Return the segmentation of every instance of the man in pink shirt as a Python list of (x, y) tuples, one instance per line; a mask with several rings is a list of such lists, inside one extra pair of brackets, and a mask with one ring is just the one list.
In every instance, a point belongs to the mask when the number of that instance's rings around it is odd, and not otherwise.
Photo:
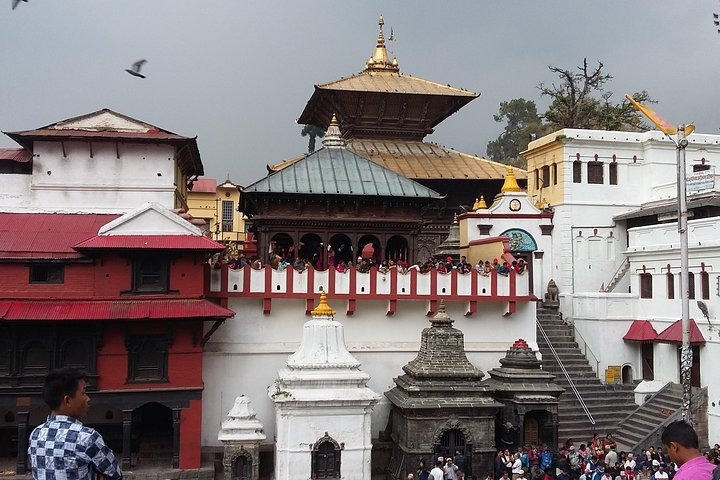
[(669, 424), (665, 429), (661, 437), (661, 441), (666, 447), (671, 460), (679, 466), (673, 480), (711, 480), (715, 465), (710, 463), (699, 451), (699, 442), (697, 434), (694, 430), (691, 425), (683, 421), (676, 421)]

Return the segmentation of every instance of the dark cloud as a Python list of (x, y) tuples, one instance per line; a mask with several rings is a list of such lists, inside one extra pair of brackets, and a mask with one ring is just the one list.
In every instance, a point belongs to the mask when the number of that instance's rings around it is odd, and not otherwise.
[[(553, 81), (546, 67), (550, 64), (572, 68), (585, 58), (602, 61), (615, 78), (608, 87), (618, 96), (646, 88), (659, 103), (655, 108), (672, 123), (695, 121), (701, 133), (715, 133), (720, 125), (717, 88), (720, 72), (720, 40), (712, 23), (713, 2), (694, 2), (684, 10), (665, 0), (583, 2), (550, 0), (419, 2), (415, 0), (346, 2), (317, 1), (159, 0), (87, 0), (35, 1), (12, 12), (8, 3), (0, 13), (0, 66), (0, 129), (7, 131), (31, 128), (105, 107), (198, 139), (208, 175), (249, 184), (265, 174), (265, 164), (278, 162), (304, 151), (307, 142), (294, 122), (313, 91), (313, 85), (359, 72), (374, 49), (378, 14), (383, 13), (388, 31), (391, 26), (398, 40), (391, 44), (402, 72), (482, 93), (481, 97), (441, 124), (430, 140), (483, 156), (487, 141), (496, 137), (502, 127), (491, 120), (501, 101), (518, 97), (538, 99), (537, 83)], [(149, 77), (140, 82), (123, 71), (138, 58), (149, 59), (142, 72)], [(14, 145), (5, 136), (0, 146)]]

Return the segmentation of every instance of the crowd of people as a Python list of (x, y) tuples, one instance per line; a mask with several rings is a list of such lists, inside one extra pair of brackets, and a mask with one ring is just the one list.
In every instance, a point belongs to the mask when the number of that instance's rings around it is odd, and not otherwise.
[[(511, 270), (521, 275), (527, 271), (527, 264), (524, 259), (520, 258), (509, 263), (504, 260), (501, 264), (498, 259), (479, 261), (474, 266), (463, 256), (458, 260), (448, 257), (444, 260), (431, 258), (410, 265), (404, 260), (387, 259), (382, 261), (372, 257), (364, 258), (359, 256), (355, 262), (332, 258), (328, 258), (328, 267), (342, 273), (355, 266), (360, 273), (367, 273), (373, 268), (377, 268), (378, 272), (385, 274), (395, 269), (400, 273), (405, 274), (414, 269), (423, 274), (434, 271), (445, 275), (454, 270), (465, 275), (474, 271), (483, 276), (491, 276), (493, 272), (505, 276), (509, 275)], [(290, 256), (283, 256), (277, 253), (272, 253), (268, 262), (274, 269), (282, 271), (288, 268), (301, 272), (309, 268), (321, 270), (311, 259), (298, 257), (294, 259)], [(263, 261), (258, 258), (248, 259), (242, 253), (238, 258), (228, 261), (228, 267), (232, 269), (242, 268), (249, 263), (253, 269), (260, 269), (264, 267)], [(217, 268), (220, 264), (219, 260), (214, 263)]]
[[(577, 445), (570, 438), (555, 452), (546, 445), (530, 445), (518, 447), (513, 453), (508, 449), (498, 450), (494, 462), (494, 472), (474, 476), (486, 480), (687, 480), (718, 480), (720, 476), (720, 444), (716, 444), (703, 455), (699, 449), (697, 434), (689, 424), (679, 421), (670, 424), (662, 434), (662, 444), (635, 452), (617, 451), (617, 443), (610, 433), (602, 438), (597, 433), (588, 442)], [(407, 475), (407, 480), (461, 480), (465, 477), (466, 457), (457, 450), (454, 456), (437, 456), (434, 465), (430, 466), (421, 461), (416, 473)]]

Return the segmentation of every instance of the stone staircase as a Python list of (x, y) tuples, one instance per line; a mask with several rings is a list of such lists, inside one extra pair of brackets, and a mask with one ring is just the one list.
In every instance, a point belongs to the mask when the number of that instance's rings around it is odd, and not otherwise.
[(615, 288), (622, 280), (627, 272), (628, 272), (630, 268), (630, 264), (628, 259), (626, 258), (611, 280), (606, 287), (602, 290), (607, 293), (608, 292), (612, 292)]
[(538, 325), (542, 327), (590, 412), (596, 423), (592, 424), (572, 390), (569, 383), (539, 328), (537, 334), (538, 343), (543, 362), (542, 369), (556, 375), (556, 383), (567, 390), (560, 396), (558, 410), (558, 440), (561, 445), (570, 437), (576, 445), (589, 441), (595, 432), (603, 436), (608, 433), (615, 433), (620, 422), (636, 409), (633, 391), (635, 385), (604, 385), (598, 378), (575, 340), (573, 326), (566, 324), (557, 310), (538, 307), (537, 312)]

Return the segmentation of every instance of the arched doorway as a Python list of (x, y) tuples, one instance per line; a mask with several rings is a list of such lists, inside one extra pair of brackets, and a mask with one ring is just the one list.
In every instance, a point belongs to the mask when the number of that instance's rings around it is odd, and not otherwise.
[[(358, 245), (358, 256), (362, 256), (364, 258), (374, 258), (377, 263), (381, 262), (382, 256), (382, 247), (380, 242), (376, 236), (372, 235), (365, 235), (360, 238)], [(370, 243), (372, 251), (372, 255), (365, 255), (369, 253), (370, 247), (368, 247)]]
[(171, 409), (159, 403), (153, 402), (143, 405), (133, 411), (132, 416), (131, 451), (137, 463), (143, 466), (168, 466), (172, 465), (173, 445), (173, 418)]
[(537, 444), (539, 445), (546, 444), (553, 449), (557, 446), (554, 445), (554, 427), (552, 414), (546, 410), (533, 410), (528, 412), (524, 416), (522, 438), (522, 444)]
[(631, 365), (624, 365), (622, 368), (621, 379), (622, 377), (622, 384), (631, 384), (633, 381), (633, 369)]
[(294, 242), (291, 236), (285, 233), (278, 233), (273, 236), (270, 241), (269, 254), (269, 262), (275, 267), (278, 262), (283, 259), (294, 260)]
[(311, 478), (317, 479), (340, 478), (341, 468), (341, 446), (332, 438), (326, 432), (325, 436), (316, 441), (311, 450)]
[(465, 455), (466, 444), (465, 437), (461, 431), (457, 429), (449, 429), (442, 434), (436, 454), (447, 457), (451, 457), (455, 456), (456, 452), (460, 452), (461, 455)]
[(248, 455), (241, 454), (236, 457), (233, 462), (232, 475), (232, 480), (252, 480), (252, 458)]
[[(352, 243), (349, 237), (343, 234), (337, 234), (330, 238), (329, 245), (330, 243), (330, 249), (328, 252), (328, 265), (332, 263), (335, 265), (342, 261), (346, 263), (353, 261), (353, 257), (354, 255)], [(330, 260), (331, 256), (333, 258), (332, 262)]]
[(398, 262), (402, 260), (409, 262), (409, 252), (408, 243), (405, 237), (398, 235), (394, 235), (388, 239), (386, 250), (386, 259)]
[(301, 237), (298, 244), (298, 257), (304, 261), (309, 260), (312, 264), (314, 268), (318, 269), (322, 268), (321, 262), (323, 261), (322, 253), (323, 247), (323, 243), (320, 237), (317, 234), (309, 233)]

